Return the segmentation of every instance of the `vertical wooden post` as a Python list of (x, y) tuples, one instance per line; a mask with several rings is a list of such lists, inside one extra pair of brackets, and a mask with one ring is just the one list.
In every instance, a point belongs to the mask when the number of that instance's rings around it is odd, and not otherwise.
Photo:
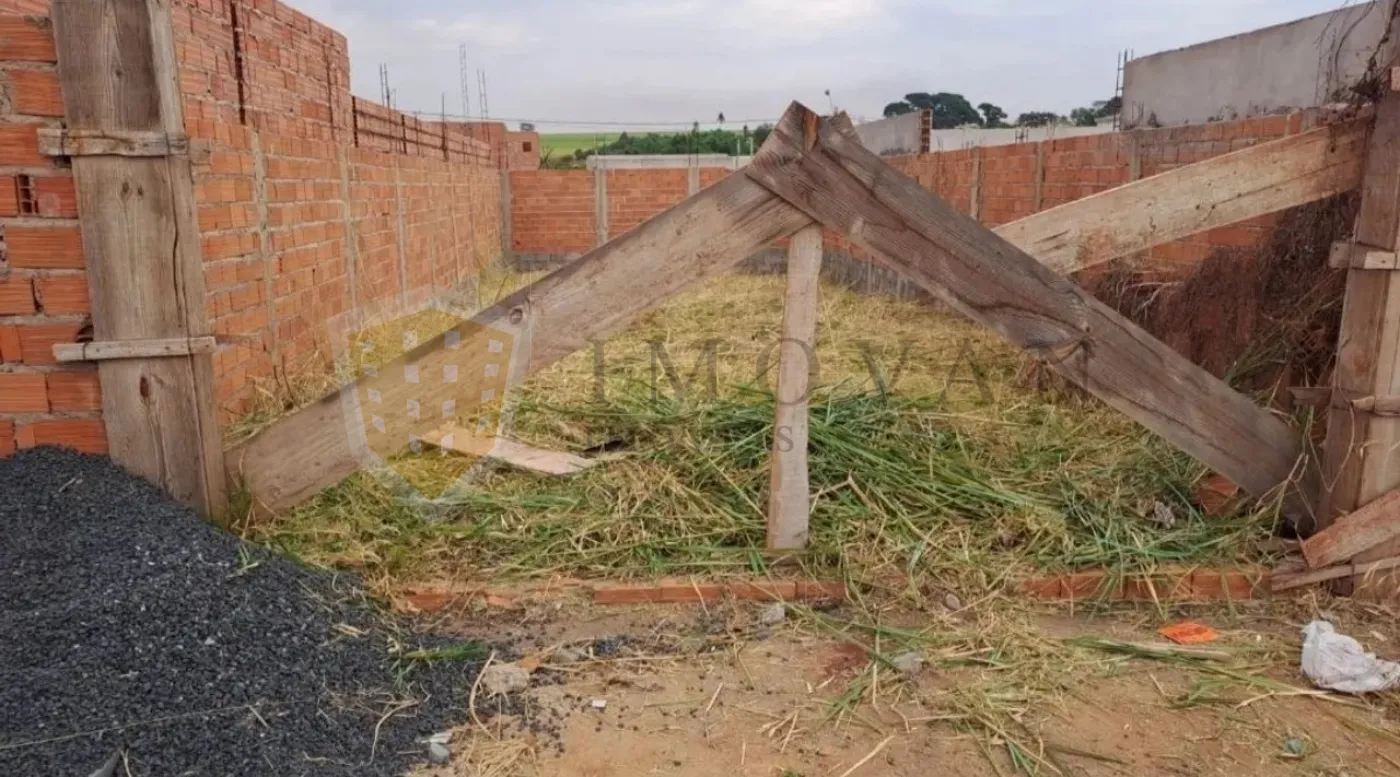
[[(206, 337), (210, 335), (190, 160), (185, 151), (150, 157), (76, 156), (73, 164), (92, 307), (94, 339), (100, 341)], [(114, 134), (157, 133), (182, 139), (184, 130), (169, 0), (55, 0), (52, 9), (66, 122), (70, 129)], [(102, 361), (99, 366), (105, 423), (113, 460), (156, 483), (176, 498), (210, 515), (218, 515), (227, 503), (222, 446), (214, 400), (212, 358), (208, 353), (174, 357)]]
[[(1392, 397), (1400, 395), (1400, 272), (1388, 270), (1349, 269), (1323, 461), (1325, 480), (1317, 527), (1326, 527), (1340, 515), (1361, 507), (1400, 485), (1400, 418), (1381, 416), (1352, 407), (1349, 400), (1362, 397)], [(1360, 209), (1355, 230), (1355, 242), (1372, 251), (1394, 252), (1400, 244), (1400, 93), (1387, 89), (1378, 104), (1363, 174)], [(1396, 55), (1400, 27), (1392, 11), (1388, 47), (1376, 61), (1387, 66)], [(1387, 543), (1355, 559), (1364, 562), (1400, 553), (1397, 543)], [(1386, 8), (1394, 9), (1394, 0), (1389, 1)]]
[(819, 278), (823, 249), (822, 226), (810, 226), (792, 235), (788, 254), (786, 291), (778, 376), (775, 398), (776, 412), (772, 452), (767, 533), (767, 547), (778, 550), (805, 548), (809, 532), (808, 423), (808, 396), (815, 349), (819, 294)]

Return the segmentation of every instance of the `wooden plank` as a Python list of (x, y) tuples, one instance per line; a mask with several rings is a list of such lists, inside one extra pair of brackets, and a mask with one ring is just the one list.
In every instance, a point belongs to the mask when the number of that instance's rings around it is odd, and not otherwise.
[[(1348, 273), (1333, 389), (1348, 397), (1392, 397), (1400, 395), (1400, 273), (1388, 270), (1350, 269)], [(1337, 518), (1400, 487), (1400, 418), (1367, 413), (1344, 407), (1330, 411), (1323, 459), (1326, 488), (1319, 511), (1320, 526), (1324, 528)], [(1366, 157), (1360, 207), (1354, 241), (1381, 251), (1400, 251), (1400, 92), (1386, 91), (1377, 104)], [(1393, 0), (1385, 6), (1391, 26), (1376, 61), (1391, 62), (1400, 50), (1400, 23)], [(1353, 561), (1360, 564), (1400, 555), (1400, 541), (1391, 540), (1358, 555)], [(1390, 598), (1400, 590), (1393, 575), (1366, 579), (1369, 595)], [(1361, 584), (1360, 578), (1347, 582)]]
[[(813, 132), (794, 133), (791, 128), (816, 124), (815, 115), (797, 104), (773, 134), (774, 153), (753, 162), (744, 173), (813, 217), (871, 251), (945, 303), (1047, 361), (1057, 371), (1256, 496), (1263, 496), (1291, 480), (1301, 454), (1298, 436), (1277, 418), (1115, 313), (1091, 295), (966, 216), (821, 121)], [(1290, 487), (1287, 505), (1293, 515), (1308, 509)], [(1300, 489), (1305, 496), (1316, 486), (1315, 478), (1305, 477)]]
[(770, 466), (770, 494), (767, 523), (767, 548), (777, 550), (798, 549), (806, 546), (809, 532), (810, 493), (808, 471), (809, 406), (810, 376), (815, 351), (818, 314), (820, 269), (823, 252), (822, 227), (812, 226), (799, 231), (791, 240), (788, 253), (787, 280), (778, 377), (775, 395), (775, 424)]
[[(586, 346), (591, 340), (622, 329), (641, 314), (689, 286), (728, 270), (749, 256), (810, 224), (811, 219), (744, 176), (734, 175), (675, 206), (473, 317), (473, 323), (489, 326), (512, 318), (529, 319), (533, 332), (526, 372), (531, 374)], [(274, 511), (290, 506), (351, 474), (360, 466), (345, 424), (350, 408), (352, 387), (333, 393), (292, 414), (226, 453), (230, 476), (247, 484), (260, 507)], [(394, 362), (435, 367), (448, 357), (433, 343), (426, 343)], [(404, 401), (397, 389), (386, 387), (386, 401)]]
[(194, 354), (211, 354), (217, 350), (218, 344), (213, 335), (186, 339), (176, 338), (157, 340), (136, 340), (58, 344), (52, 347), (55, 358), (60, 362), (99, 361), (105, 360), (186, 356)]
[[(72, 160), (96, 341), (200, 338), (210, 335), (190, 161), (186, 154), (163, 157), (78, 156)], [(66, 123), (71, 130), (123, 137), (123, 133), (153, 133), (175, 138), (184, 132), (169, 0), (55, 0), (52, 10)], [(215, 410), (211, 356), (202, 354), (185, 357), (102, 361), (99, 366), (105, 424), (112, 458), (130, 471), (152, 480), (177, 499), (211, 515), (221, 512), (226, 500), (221, 441)]]
[(130, 131), (89, 129), (39, 129), (39, 152), (48, 156), (99, 156), (160, 157), (190, 153), (190, 145), (187, 137), (181, 133), (172, 135), (162, 131)]
[(1277, 572), (1270, 575), (1270, 591), (1277, 593), (1319, 583), (1354, 577), (1366, 578), (1373, 573), (1400, 567), (1400, 556), (1365, 563), (1340, 565), (1316, 570)]
[(1329, 265), (1335, 269), (1359, 269), (1390, 270), (1397, 269), (1400, 265), (1397, 261), (1397, 253), (1348, 241), (1334, 243), (1329, 256)]
[(1058, 272), (1066, 274), (1218, 227), (1354, 190), (1360, 183), (1366, 136), (1366, 122), (1356, 121), (1328, 126), (1192, 164), (1068, 203), (996, 228), (996, 233)]
[(1336, 520), (1325, 529), (1304, 540), (1300, 545), (1310, 568), (1326, 567), (1354, 557), (1400, 535), (1400, 489), (1396, 489), (1355, 511)]
[(468, 430), (449, 425), (424, 435), (423, 442), (443, 449), (465, 455), (493, 459), (518, 468), (550, 476), (563, 476), (576, 474), (594, 466), (599, 462), (566, 452), (541, 449), (504, 438), (483, 438)]

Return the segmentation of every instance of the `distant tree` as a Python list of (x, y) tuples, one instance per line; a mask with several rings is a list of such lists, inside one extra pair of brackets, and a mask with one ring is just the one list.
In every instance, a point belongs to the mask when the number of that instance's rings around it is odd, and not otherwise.
[(1122, 102), (1121, 96), (1116, 96), (1106, 101), (1096, 101), (1093, 105), (1096, 110), (1096, 115), (1100, 118), (1108, 118), (1121, 112)]
[(931, 110), (933, 126), (937, 129), (947, 129), (971, 124), (979, 126), (983, 124), (982, 116), (962, 94), (941, 92), (939, 93), (911, 93), (906, 95), (903, 101), (889, 104), (885, 107), (884, 116), (889, 117), (907, 114), (919, 110)]
[(1060, 117), (1052, 112), (1034, 111), (1020, 114), (1017, 118), (1016, 125), (1022, 127), (1042, 127), (1057, 122)]
[(758, 126), (753, 132), (753, 139), (754, 147), (758, 148), (762, 146), (773, 129), (773, 125), (765, 123)]
[(1003, 109), (995, 105), (985, 101), (977, 106), (983, 117), (983, 126), (990, 128), (1002, 128), (1008, 126), (1005, 122), (1007, 115)]
[(1074, 126), (1089, 127), (1097, 125), (1097, 113), (1095, 109), (1091, 108), (1076, 108), (1071, 111), (1070, 118), (1071, 122)]

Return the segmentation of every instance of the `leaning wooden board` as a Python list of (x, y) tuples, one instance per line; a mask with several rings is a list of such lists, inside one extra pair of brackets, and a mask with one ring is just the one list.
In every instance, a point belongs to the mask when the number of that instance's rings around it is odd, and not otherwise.
[[(811, 223), (809, 218), (743, 176), (731, 176), (475, 316), (474, 321), (488, 326), (526, 317), (533, 331), (527, 373), (535, 372), (584, 347), (590, 340), (619, 330), (646, 311), (689, 286), (727, 270), (749, 256)], [(360, 465), (345, 427), (350, 399), (345, 392), (335, 392), (296, 412), (226, 453), (230, 478), (247, 484), (260, 507), (274, 511), (291, 506), (353, 473)], [(394, 365), (415, 364), (430, 372), (451, 355), (430, 341), (395, 361)], [(385, 395), (385, 401), (403, 403), (397, 393)]]
[[(1258, 497), (1291, 480), (1301, 456), (1299, 436), (1279, 419), (1131, 323), (1086, 292), (969, 217), (962, 214), (798, 104), (788, 111), (801, 116), (777, 127), (764, 151), (774, 150), (746, 168), (746, 175), (825, 225), (872, 252), (945, 303), (1047, 361), (1055, 370)], [(1304, 478), (1303, 493), (1292, 492), (1289, 504), (1293, 512), (1307, 511), (1316, 478)]]

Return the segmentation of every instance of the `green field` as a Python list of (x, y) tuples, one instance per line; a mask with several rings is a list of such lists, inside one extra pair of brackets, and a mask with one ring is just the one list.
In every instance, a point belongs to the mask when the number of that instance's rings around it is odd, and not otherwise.
[(551, 153), (555, 157), (572, 156), (578, 149), (591, 149), (611, 142), (617, 139), (621, 133), (611, 131), (595, 133), (586, 132), (578, 133), (550, 133), (541, 135), (542, 152)]

